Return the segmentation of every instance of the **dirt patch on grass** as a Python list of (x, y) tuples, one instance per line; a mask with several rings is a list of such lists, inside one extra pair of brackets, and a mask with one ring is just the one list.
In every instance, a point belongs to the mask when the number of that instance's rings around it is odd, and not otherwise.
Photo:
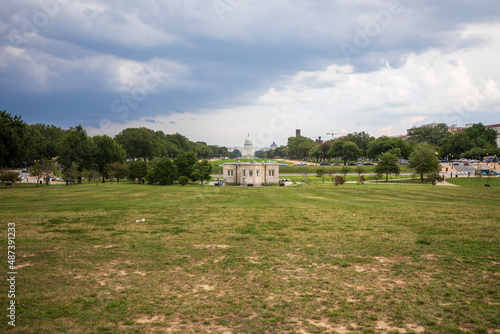
[(196, 245), (192, 246), (195, 248), (202, 249), (227, 249), (231, 247), (231, 246), (224, 244), (210, 244), (208, 245)]
[(383, 321), (377, 321), (375, 329), (384, 332), (382, 333), (394, 332), (396, 331), (400, 333), (407, 333), (410, 331), (416, 333), (422, 333), (425, 331), (424, 327), (416, 324), (408, 324), (403, 328), (392, 326)]

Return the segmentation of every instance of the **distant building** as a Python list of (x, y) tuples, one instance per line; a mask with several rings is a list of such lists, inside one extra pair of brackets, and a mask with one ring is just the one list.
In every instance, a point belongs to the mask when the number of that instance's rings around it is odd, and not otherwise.
[(277, 148), (278, 146), (274, 141), (273, 143), (270, 147), (271, 150), (273, 150)]
[(227, 184), (248, 185), (258, 186), (268, 184), (279, 184), (279, 164), (275, 163), (269, 163), (239, 162), (237, 163), (223, 163), (223, 177)]
[[(264, 148), (254, 147), (253, 142), (248, 132), (247, 138), (245, 139), (243, 147), (230, 147), (228, 148), (228, 152), (232, 152), (238, 149), (241, 153), (242, 157), (254, 157), (256, 152), (259, 151), (267, 151), (271, 148), (267, 147)], [(274, 142), (273, 145), (277, 146)]]

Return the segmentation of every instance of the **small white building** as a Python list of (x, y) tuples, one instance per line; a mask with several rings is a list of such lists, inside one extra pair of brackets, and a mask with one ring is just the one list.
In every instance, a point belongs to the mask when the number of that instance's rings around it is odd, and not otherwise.
[(223, 175), (224, 179), (227, 184), (249, 185), (258, 186), (268, 184), (279, 184), (279, 164), (275, 163), (265, 163), (243, 162), (239, 162), (237, 163), (223, 163)]

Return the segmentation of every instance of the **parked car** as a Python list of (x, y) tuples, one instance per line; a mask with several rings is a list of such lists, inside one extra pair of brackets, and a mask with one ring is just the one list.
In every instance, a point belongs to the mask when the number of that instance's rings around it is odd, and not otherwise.
[(358, 164), (354, 162), (351, 162), (346, 165), (355, 166)]
[(363, 162), (363, 165), (375, 165), (371, 162)]
[(297, 163), (296, 166), (307, 166), (307, 163), (303, 162), (299, 162), (301, 163)]
[(338, 163), (332, 163), (331, 166), (339, 166), (342, 164)]
[(323, 166), (329, 166), (331, 165), (327, 162), (320, 162), (320, 164), (318, 165)]
[(489, 169), (482, 169), (481, 172), (482, 175), (499, 175), (499, 173), (493, 170)]
[(288, 165), (284, 163), (280, 163), (279, 166), (288, 166)]

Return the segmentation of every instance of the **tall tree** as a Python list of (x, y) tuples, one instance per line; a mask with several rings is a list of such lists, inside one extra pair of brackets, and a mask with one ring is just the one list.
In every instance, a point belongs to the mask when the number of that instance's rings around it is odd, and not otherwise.
[(368, 157), (372, 158), (376, 158), (382, 154), (396, 148), (399, 148), (401, 153), (401, 157), (407, 159), (410, 153), (412, 148), (410, 144), (400, 138), (392, 138), (384, 136), (371, 141), (368, 147), (367, 153)]
[(398, 157), (390, 152), (384, 152), (386, 153), (382, 153), (379, 157), (379, 163), (375, 166), (374, 171), (378, 174), (386, 174), (386, 182), (388, 181), (388, 177), (390, 173), (391, 174), (399, 175), (400, 171), (400, 168), (397, 161)]
[(30, 143), (27, 158), (34, 159), (39, 159), (46, 158), (51, 159), (57, 157), (58, 153), (58, 146), (61, 141), (64, 134), (64, 130), (57, 126), (38, 123), (32, 125), (28, 125), (29, 141)]
[[(81, 125), (68, 129), (63, 136), (58, 149), (59, 154), (58, 158), (58, 162), (62, 164), (65, 169), (77, 168), (80, 174), (85, 169), (91, 169), (92, 162), (93, 142)], [(79, 176), (79, 182), (81, 182), (81, 178)], [(76, 163), (76, 167), (72, 165)]]
[(166, 157), (162, 157), (155, 165), (152, 172), (148, 177), (148, 182), (152, 184), (169, 185), (173, 184), (178, 178), (177, 168), (174, 164), (170, 159)]
[(427, 142), (431, 145), (436, 146), (443, 145), (447, 138), (451, 135), (448, 131), (448, 128), (446, 124), (439, 124), (434, 127), (414, 127), (408, 131), (408, 139), (411, 143), (415, 144)]
[(362, 156), (366, 157), (367, 155), (368, 145), (369, 145), (371, 141), (375, 140), (375, 138), (367, 133), (363, 131), (359, 133), (357, 132), (356, 132), (348, 134), (340, 138), (343, 139), (341, 140), (354, 142), (362, 152), (361, 151)]
[(157, 136), (154, 131), (143, 127), (141, 128), (128, 128), (120, 132), (114, 139), (122, 146), (126, 153), (127, 157), (134, 159), (141, 158), (151, 160), (155, 155), (157, 148), (158, 141), (157, 140)]
[(330, 152), (330, 155), (334, 157), (340, 158), (344, 161), (344, 165), (347, 165), (347, 162), (350, 161), (357, 160), (361, 153), (361, 151), (355, 143), (350, 141), (345, 141), (342, 139), (338, 139), (333, 142)]
[(128, 178), (129, 174), (129, 167), (126, 165), (122, 163), (118, 162), (113, 162), (111, 163), (106, 164), (105, 169), (106, 174), (111, 180), (112, 181), (114, 177), (115, 179), (116, 177), (118, 184), (120, 179)]
[(191, 177), (192, 180), (197, 181), (201, 181), (201, 185), (203, 186), (204, 181), (210, 179), (210, 175), (212, 170), (212, 166), (211, 165), (208, 161), (204, 159), (204, 160), (196, 162), (193, 167), (193, 171)]
[(109, 176), (107, 173), (106, 167), (107, 165), (115, 162), (119, 163), (123, 163), (125, 159), (126, 154), (122, 147), (114, 140), (108, 136), (105, 135), (101, 136), (96, 136), (92, 137), (94, 151), (93, 152), (93, 160), (96, 165), (98, 170), (102, 176), (102, 182), (104, 183), (105, 176)]
[(175, 166), (177, 167), (177, 171), (179, 176), (184, 176), (190, 178), (191, 178), (194, 164), (198, 161), (195, 155), (192, 151), (188, 151), (188, 152), (181, 153), (174, 161)]
[(36, 161), (32, 169), (32, 171), (31, 175), (37, 177), (37, 188), (41, 178), (45, 179), (47, 185), (49, 185), (49, 182), (51, 175), (52, 177), (56, 170), (56, 168), (53, 161), (45, 158), (42, 158), (40, 161)]
[(129, 178), (130, 180), (134, 180), (136, 179), (141, 180), (143, 177), (146, 178), (148, 174), (148, 163), (139, 159), (128, 164), (129, 170)]
[(494, 148), (496, 145), (497, 132), (493, 129), (488, 129), (481, 123), (472, 125), (471, 127), (465, 129), (464, 131), (468, 136), (471, 141), (472, 145), (482, 148), (490, 147)]
[(420, 174), (421, 180), (423, 183), (424, 179), (424, 174), (433, 173), (438, 173), (440, 169), (439, 165), (439, 161), (434, 147), (427, 143), (421, 143), (416, 145), (413, 151), (410, 156), (409, 161), (409, 167), (415, 170), (416, 173)]
[(288, 152), (290, 156), (296, 159), (304, 159), (308, 157), (311, 149), (314, 147), (315, 143), (312, 139), (305, 137), (300, 136), (298, 137), (292, 137), (288, 138)]
[(29, 146), (28, 133), (28, 126), (22, 121), (20, 116), (13, 116), (5, 111), (0, 111), (0, 167), (9, 167), (15, 165), (19, 165), (25, 157), (25, 155)]
[(450, 159), (460, 157), (463, 153), (468, 151), (474, 146), (466, 132), (462, 131), (454, 134), (447, 139), (445, 143), (441, 148), (440, 154), (443, 156), (449, 156)]

